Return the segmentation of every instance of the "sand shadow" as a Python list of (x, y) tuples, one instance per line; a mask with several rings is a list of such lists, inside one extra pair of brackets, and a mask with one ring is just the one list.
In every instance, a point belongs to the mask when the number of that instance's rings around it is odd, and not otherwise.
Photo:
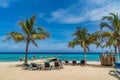
[(10, 65), (10, 67), (23, 67), (23, 65), (21, 64), (16, 64), (14, 65)]
[(87, 64), (87, 66), (95, 67), (104, 68), (113, 68), (113, 66), (105, 66), (98, 64)]

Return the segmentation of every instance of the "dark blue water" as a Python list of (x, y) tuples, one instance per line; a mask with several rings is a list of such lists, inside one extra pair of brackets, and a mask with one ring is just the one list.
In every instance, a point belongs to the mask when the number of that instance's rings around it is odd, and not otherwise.
[[(30, 52), (28, 55), (28, 59), (31, 60), (32, 59), (34, 54), (36, 54), (37, 59), (40, 59), (52, 57), (56, 57), (61, 60), (78, 60), (78, 61), (82, 59), (84, 59), (84, 53), (82, 52)], [(10, 61), (19, 61), (20, 57), (24, 58), (25, 53), (23, 52), (0, 52), (0, 60), (1, 62)], [(89, 52), (91, 53), (87, 53), (87, 60), (90, 61), (98, 61), (99, 59), (99, 52)]]

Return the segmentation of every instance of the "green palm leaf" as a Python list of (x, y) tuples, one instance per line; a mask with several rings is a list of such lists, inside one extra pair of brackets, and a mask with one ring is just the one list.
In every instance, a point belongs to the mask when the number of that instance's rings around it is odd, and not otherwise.
[(37, 40), (42, 40), (48, 38), (50, 36), (48, 32), (46, 32), (46, 30), (44, 28), (40, 27), (35, 28), (34, 23), (35, 25), (35, 16), (33, 16), (29, 19), (24, 20), (26, 21), (20, 21), (19, 24), (21, 28), (24, 33), (23, 34), (18, 32), (13, 31), (13, 32), (8, 33), (8, 37), (5, 39), (8, 40), (12, 39), (16, 42), (18, 42), (25, 41), (26, 43), (26, 50), (25, 59), (25, 63), (27, 63), (28, 51), (29, 44), (31, 43), (37, 47), (38, 46), (36, 42), (34, 41)]

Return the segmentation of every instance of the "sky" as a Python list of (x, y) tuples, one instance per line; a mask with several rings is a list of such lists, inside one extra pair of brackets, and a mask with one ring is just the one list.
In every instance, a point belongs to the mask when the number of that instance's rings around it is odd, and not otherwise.
[[(65, 51), (70, 52), (74, 51), (79, 52), (83, 52), (83, 50), (80, 46), (76, 46), (74, 49), (68, 48), (68, 42), (69, 42), (74, 38), (71, 34), (75, 32), (75, 28), (78, 26), (86, 27), (89, 31), (89, 33), (92, 33), (100, 29), (99, 26), (102, 17), (110, 14), (111, 12), (120, 14), (120, 4), (119, 6), (120, 0), (0, 0), (0, 46), (0, 52), (23, 52), (25, 51), (26, 43), (24, 42), (16, 43), (12, 40), (5, 42), (2, 41), (7, 37), (6, 33), (12, 31), (20, 31), (21, 33), (20, 25), (19, 27), (18, 22), (21, 20), (25, 20), (25, 18), (29, 19), (31, 15), (36, 15), (36, 25), (34, 26), (41, 26), (45, 28), (50, 34), (51, 35), (50, 38), (46, 39), (47, 40), (37, 41), (37, 42), (39, 46), (37, 47), (33, 46), (35, 45), (30, 44), (29, 49), (30, 52), (39, 52), (46, 51), (44, 52), (55, 51)], [(96, 52), (110, 50), (107, 48), (102, 49), (100, 48), (96, 48), (96, 46), (95, 45), (91, 45), (90, 48), (91, 52)]]

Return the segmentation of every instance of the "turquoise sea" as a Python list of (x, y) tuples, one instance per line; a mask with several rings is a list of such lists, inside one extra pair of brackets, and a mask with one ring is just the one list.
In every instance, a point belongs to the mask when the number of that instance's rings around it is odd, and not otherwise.
[[(56, 57), (61, 60), (75, 60), (79, 61), (83, 59), (84, 59), (84, 53), (82, 52), (30, 52), (28, 55), (28, 59), (31, 60), (32, 59), (34, 54), (35, 54), (37, 59), (49, 58), (50, 57)], [(20, 57), (24, 58), (24, 52), (0, 52), (0, 62), (13, 61), (19, 61)], [(89, 52), (91, 53), (87, 53), (87, 60), (90, 61), (98, 61), (99, 59), (99, 57), (100, 53), (98, 52)]]

